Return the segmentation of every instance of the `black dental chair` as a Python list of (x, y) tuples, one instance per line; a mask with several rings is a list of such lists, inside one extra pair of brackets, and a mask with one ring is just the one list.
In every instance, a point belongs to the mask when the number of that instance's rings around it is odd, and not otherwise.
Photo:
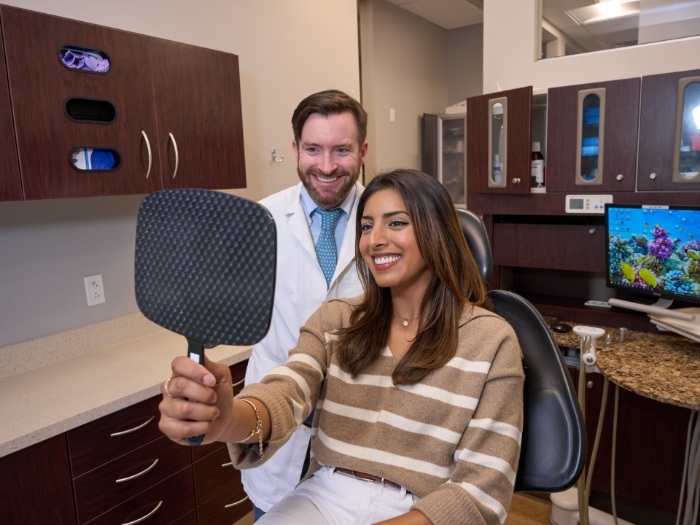
[[(523, 354), (523, 363), (525, 371), (524, 402), (524, 426), (519, 464), (515, 484), (515, 491), (542, 492), (560, 492), (576, 484), (584, 465), (587, 449), (586, 434), (582, 415), (572, 381), (558, 347), (543, 318), (530, 302), (513, 292), (502, 290), (490, 290), (489, 296), (494, 306), (495, 312), (511, 324), (519, 340)], [(468, 244), (474, 255), (484, 280), (488, 282), (491, 276), (493, 262), (490, 244), (483, 221), (475, 213), (462, 209), (457, 209), (458, 216)]]

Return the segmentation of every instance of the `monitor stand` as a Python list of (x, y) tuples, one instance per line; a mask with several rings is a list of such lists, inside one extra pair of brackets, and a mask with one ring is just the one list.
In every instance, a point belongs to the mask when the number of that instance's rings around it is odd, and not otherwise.
[(610, 298), (608, 302), (610, 305), (662, 316), (688, 321), (693, 321), (696, 315), (668, 309), (672, 303), (672, 300), (660, 298), (657, 302), (652, 305), (646, 305), (629, 301), (614, 298)]

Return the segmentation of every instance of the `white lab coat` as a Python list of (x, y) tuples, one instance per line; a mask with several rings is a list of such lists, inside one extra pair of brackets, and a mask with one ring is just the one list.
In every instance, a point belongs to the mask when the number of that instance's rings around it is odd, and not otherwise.
[[(318, 263), (314, 244), (300, 199), (302, 183), (263, 199), (260, 203), (268, 209), (274, 218), (277, 230), (277, 261), (275, 294), (270, 331), (262, 341), (253, 347), (252, 354), (247, 367), (245, 384), (257, 383), (270, 369), (286, 362), (289, 350), (296, 346), (300, 328), (323, 301), (331, 298), (357, 296), (363, 291), (354, 265), (356, 205), (363, 188), (360, 184), (356, 183), (357, 193), (338, 254), (337, 266), (329, 289), (327, 291), (325, 277)], [(251, 501), (265, 512), (298, 484), (310, 436), (310, 429), (303, 426), (296, 431), (287, 444), (262, 466), (241, 471), (244, 488)]]

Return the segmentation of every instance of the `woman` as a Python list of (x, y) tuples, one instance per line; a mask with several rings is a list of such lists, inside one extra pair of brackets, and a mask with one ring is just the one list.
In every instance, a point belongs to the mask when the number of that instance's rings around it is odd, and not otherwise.
[(394, 170), (370, 181), (358, 204), (356, 257), (365, 295), (351, 299), (338, 299), (323, 303), (301, 330), (298, 346), (290, 352), (287, 365), (273, 369), (259, 384), (248, 385), (233, 401), (229, 368), (208, 361), (205, 368), (183, 357), (173, 361), (173, 377), (164, 385), (160, 429), (173, 440), (184, 443), (184, 437), (206, 433), (206, 441), (227, 441), (235, 466), (250, 469), (271, 457), (314, 408), (311, 468), (302, 482), (257, 522), (261, 524), (492, 524), (503, 523), (511, 500), (521, 440), (523, 371), (517, 338), (508, 324), (490, 311), (485, 287), (464, 237), (451, 201), (444, 187), (426, 174), (410, 170)]

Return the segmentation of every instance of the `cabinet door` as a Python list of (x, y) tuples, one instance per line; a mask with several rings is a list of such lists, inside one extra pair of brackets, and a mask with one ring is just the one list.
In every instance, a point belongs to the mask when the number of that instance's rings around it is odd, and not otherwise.
[(65, 435), (59, 435), (0, 459), (0, 506), (2, 523), (32, 525), (59, 523), (68, 525), (76, 523), (71, 486)]
[(159, 134), (159, 146), (162, 156), (162, 178), (164, 187), (193, 187), (219, 189), (242, 188), (246, 185), (238, 56), (235, 55), (155, 38), (150, 38)]
[[(148, 37), (2, 5), (1, 12), (10, 89), (15, 117), (17, 140), (25, 197), (29, 199), (146, 193), (160, 188), (155, 117)], [(110, 60), (108, 72), (98, 73), (67, 67), (61, 59), (61, 51), (67, 47), (94, 52)], [(114, 152), (118, 159), (110, 169), (83, 170), (79, 168), (79, 156), (74, 159), (74, 154), (96, 150)]]
[(12, 116), (9, 93), (6, 81), (6, 66), (3, 45), (0, 37), (0, 149), (3, 153), (0, 157), (0, 201), (19, 200), (23, 199), (18, 161), (17, 160), (16, 144)]
[(532, 86), (469, 98), (467, 104), (467, 192), (484, 193), (517, 194), (530, 194), (530, 168), (532, 112)]
[[(674, 181), (673, 173), (674, 167), (674, 157), (680, 153), (676, 146), (677, 110), (679, 94), (679, 83), (681, 79), (700, 76), (700, 70), (688, 71), (642, 77), (641, 110), (639, 140), (638, 180), (637, 185), (638, 191), (689, 190), (700, 191), (700, 184), (697, 180), (686, 182)], [(689, 149), (694, 148), (693, 154), (700, 155), (700, 140), (694, 145), (686, 145)]]
[(493, 227), (493, 261), (496, 266), (532, 268), (545, 268), (549, 270), (565, 270), (581, 272), (603, 272), (605, 268), (604, 228), (602, 226), (562, 224), (534, 224), (496, 223)]
[[(572, 193), (591, 192), (634, 191), (635, 187), (639, 99), (640, 95), (640, 79), (626, 79), (622, 80), (548, 89), (547, 113), (547, 189), (551, 192), (567, 192)], [(587, 93), (598, 101), (597, 107), (585, 107), (585, 97)], [(595, 168), (587, 169), (585, 165), (592, 161), (596, 163)]]
[[(651, 400), (620, 388), (619, 393), (618, 428), (615, 469), (616, 475), (616, 496), (620, 499), (634, 502), (671, 512), (676, 512), (680, 493), (689, 410)], [(614, 399), (614, 385), (610, 382), (604, 424), (592, 480), (592, 490), (607, 494), (611, 493), (610, 472), (612, 457), (612, 434)], [(585, 415), (590, 459), (603, 397), (603, 377), (599, 374), (586, 374), (586, 411)]]

